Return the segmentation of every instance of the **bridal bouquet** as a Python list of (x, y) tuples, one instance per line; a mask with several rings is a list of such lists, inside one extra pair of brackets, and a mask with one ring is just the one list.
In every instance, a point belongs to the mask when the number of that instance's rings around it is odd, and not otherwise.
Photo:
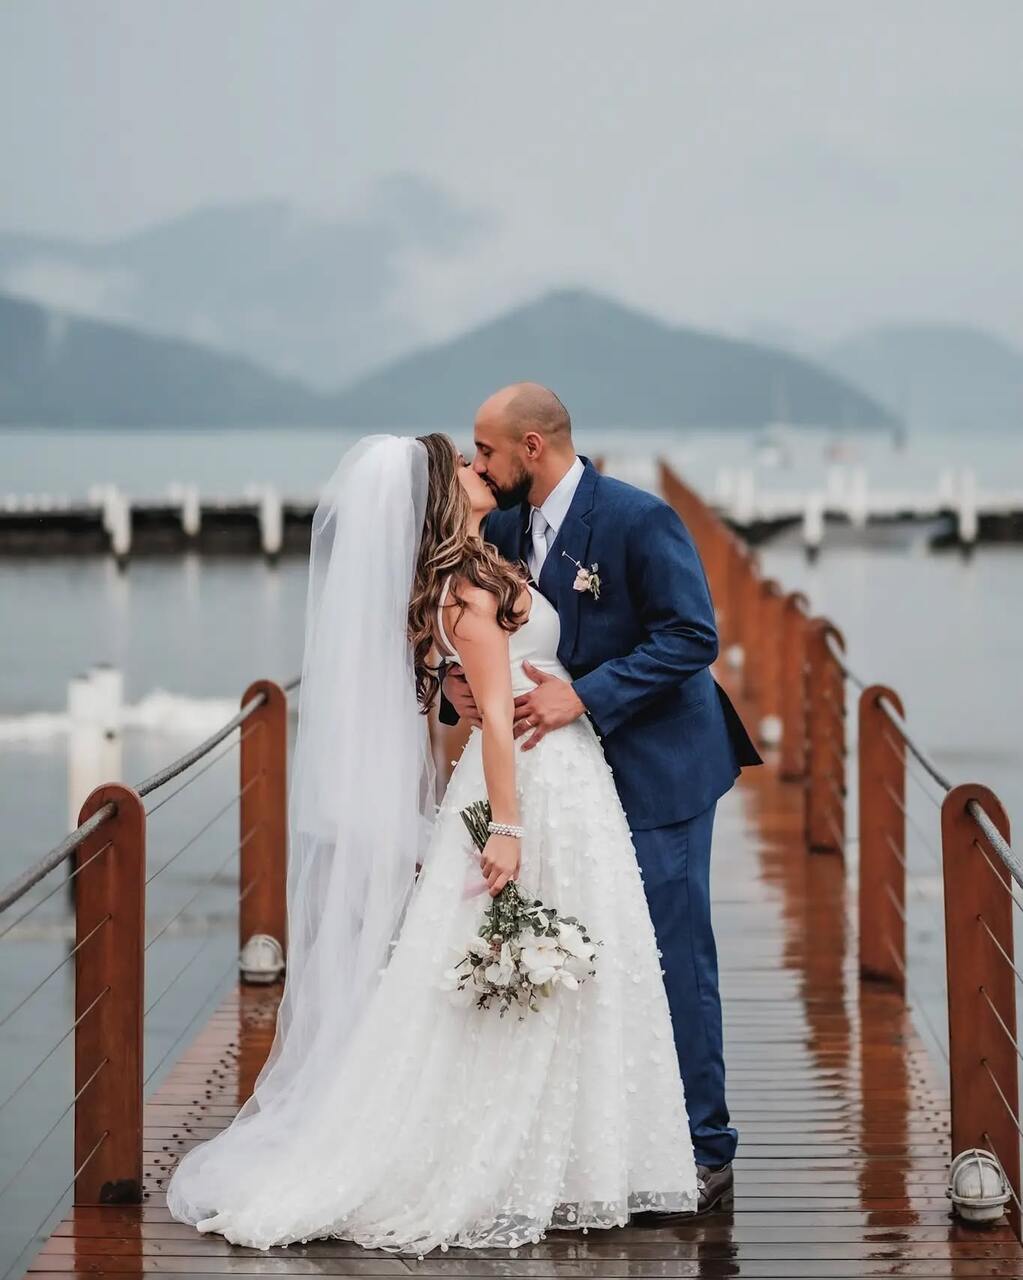
[[(443, 985), (458, 1002), (473, 1003), (482, 1010), (496, 1004), (502, 1017), (513, 1004), (535, 1011), (539, 1008), (538, 997), (551, 995), (558, 986), (575, 991), (586, 978), (595, 974), (594, 959), (597, 950), (585, 927), (575, 917), (562, 917), (538, 900), (526, 900), (514, 882), (508, 883), (491, 901), (478, 930), (469, 940), (460, 960), (444, 974)], [(490, 804), (479, 800), (459, 812), (480, 853), (489, 839)]]

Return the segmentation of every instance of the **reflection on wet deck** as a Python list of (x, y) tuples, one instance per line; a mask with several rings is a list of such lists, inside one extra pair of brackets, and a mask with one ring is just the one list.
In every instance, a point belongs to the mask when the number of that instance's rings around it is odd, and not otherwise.
[(858, 982), (855, 902), (847, 890), (845, 864), (837, 854), (804, 851), (803, 787), (780, 781), (775, 760), (747, 772), (719, 806), (714, 858), (716, 928), (721, 963), (730, 1105), (740, 1135), (734, 1208), (701, 1220), (653, 1230), (627, 1229), (587, 1234), (551, 1233), (543, 1243), (508, 1255), (451, 1251), (416, 1262), (327, 1241), (263, 1253), (235, 1247), (170, 1220), (162, 1198), (167, 1175), (182, 1151), (224, 1125), (246, 1095), (269, 1046), (279, 988), (238, 987), (219, 1007), (145, 1109), (145, 1199), (142, 1207), (74, 1208), (31, 1266), (30, 1273), (110, 1275), (378, 1275), (664, 1277), (1023, 1276), (1023, 1251), (1007, 1225), (976, 1231), (953, 1223), (944, 1190), (949, 1157), (948, 1100), (898, 993)]

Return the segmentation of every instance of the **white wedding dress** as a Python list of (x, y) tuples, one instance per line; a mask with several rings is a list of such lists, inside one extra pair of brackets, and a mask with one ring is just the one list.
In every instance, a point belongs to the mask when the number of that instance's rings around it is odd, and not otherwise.
[[(477, 929), (490, 898), (466, 891), (481, 884), (477, 858), (458, 810), (486, 795), (479, 729), (472, 730), (437, 814), (429, 849), (389, 962), (363, 1015), (327, 1097), (316, 1100), (315, 1138), (266, 1153), (274, 1173), (262, 1187), (258, 1171), (223, 1190), (216, 1208), (185, 1202), (170, 1183), (167, 1202), (174, 1216), (240, 1245), (262, 1248), (329, 1236), (350, 1239), (365, 1247), (420, 1255), (439, 1246), (514, 1248), (538, 1240), (548, 1228), (606, 1228), (624, 1224), (635, 1210), (692, 1211), (697, 1205), (696, 1170), (658, 952), (627, 822), (594, 727), (585, 716), (516, 754), (522, 825), (520, 888), (565, 915), (576, 916), (599, 942), (595, 975), (574, 992), (560, 987), (524, 1017), (457, 1005), (441, 981)], [(534, 688), (521, 663), (567, 678), (556, 657), (559, 638), (558, 612), (532, 587), (531, 616), (509, 639), (514, 693)]]

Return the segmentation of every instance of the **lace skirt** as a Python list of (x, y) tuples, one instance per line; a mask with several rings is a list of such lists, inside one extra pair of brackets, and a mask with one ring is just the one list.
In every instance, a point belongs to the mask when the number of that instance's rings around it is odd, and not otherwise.
[(421, 1255), (437, 1247), (514, 1248), (539, 1240), (548, 1229), (613, 1227), (641, 1209), (688, 1211), (697, 1207), (696, 1172), (659, 958), (628, 826), (597, 736), (585, 718), (548, 735), (535, 749), (517, 754), (523, 837), (520, 888), (583, 922), (600, 945), (594, 975), (575, 992), (558, 987), (533, 1013), (458, 1006), (441, 986), (442, 975), (463, 953), (490, 899), (465, 894), (480, 883), (474, 851), (458, 810), (485, 795), (479, 730), (473, 732), (452, 776), (399, 938), (328, 1097), (310, 1100), (306, 1117), (284, 1148), (266, 1152), (266, 1164), (227, 1181), (210, 1172), (218, 1203), (202, 1205), (175, 1203), (173, 1180), (167, 1192), (172, 1215), (237, 1244), (260, 1248), (326, 1237), (349, 1239), (369, 1248)]

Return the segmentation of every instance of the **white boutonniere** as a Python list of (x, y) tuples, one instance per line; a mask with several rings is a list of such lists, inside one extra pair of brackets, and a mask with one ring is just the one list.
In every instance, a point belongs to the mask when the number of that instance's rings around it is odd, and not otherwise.
[(562, 555), (572, 561), (577, 567), (577, 572), (573, 585), (573, 589), (579, 592), (589, 591), (595, 600), (599, 599), (600, 594), (601, 582), (598, 572), (598, 565), (595, 561), (588, 569), (563, 550)]

